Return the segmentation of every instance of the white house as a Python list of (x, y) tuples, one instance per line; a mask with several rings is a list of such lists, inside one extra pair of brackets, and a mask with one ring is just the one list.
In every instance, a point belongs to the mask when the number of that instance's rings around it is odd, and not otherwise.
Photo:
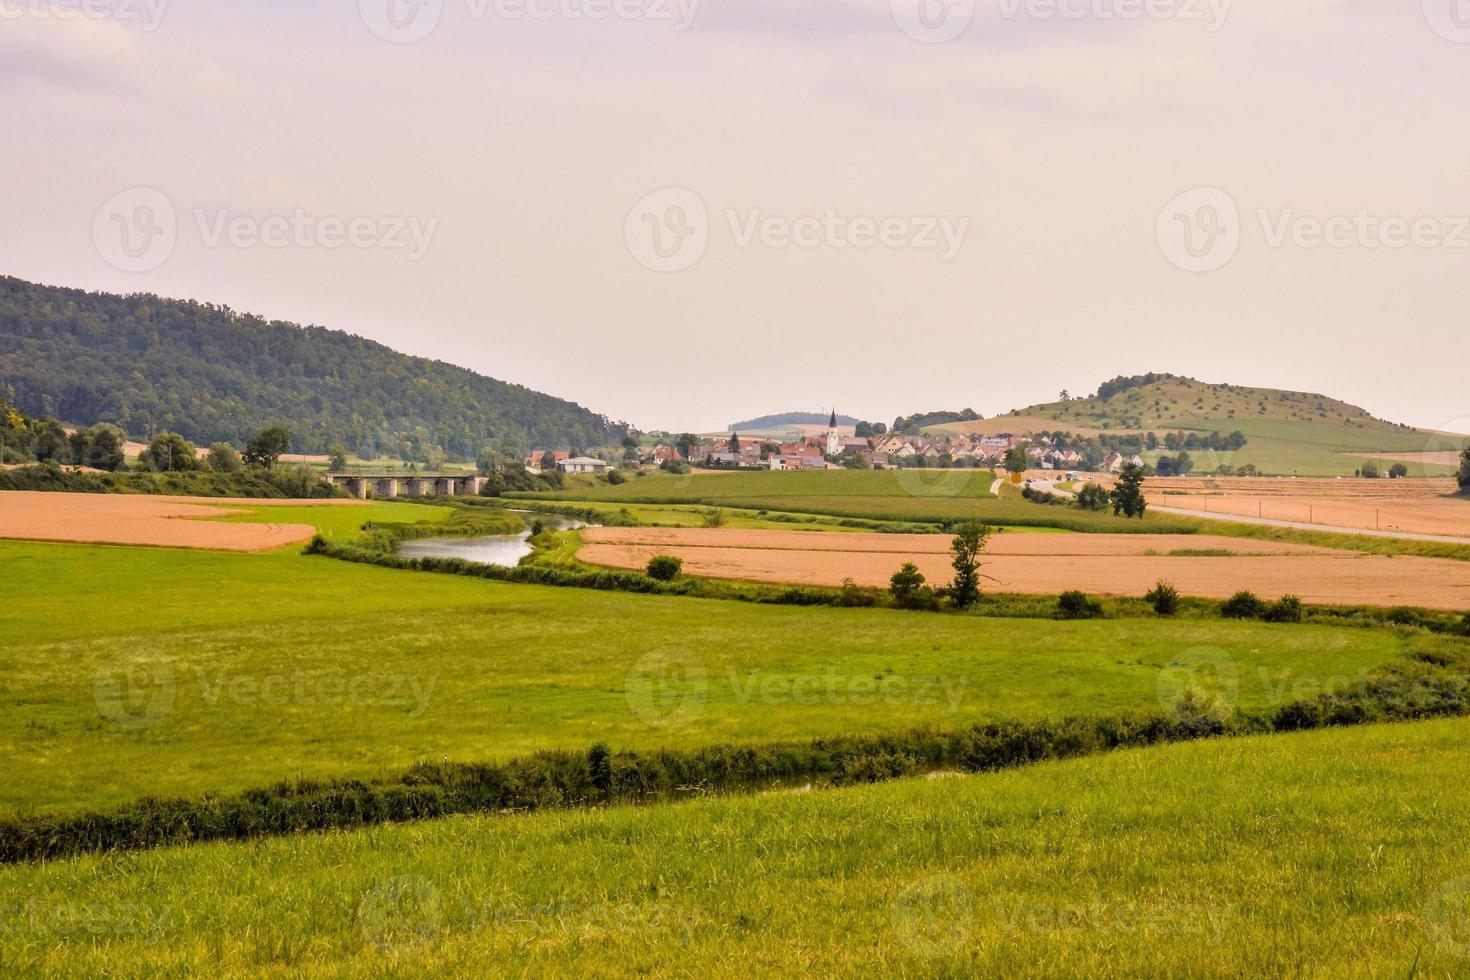
[(603, 474), (611, 467), (605, 461), (583, 456), (558, 461), (557, 466), (562, 473), (579, 474)]

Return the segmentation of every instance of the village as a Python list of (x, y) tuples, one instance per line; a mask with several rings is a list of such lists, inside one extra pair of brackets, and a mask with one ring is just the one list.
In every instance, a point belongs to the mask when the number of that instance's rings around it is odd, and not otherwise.
[[(793, 441), (774, 441), (768, 438), (739, 436), (694, 438), (687, 436), (629, 449), (621, 463), (673, 468), (683, 464), (702, 468), (784, 471), (838, 469), (937, 468), (976, 468), (1022, 470), (1057, 470), (1117, 473), (1129, 465), (1145, 466), (1143, 455), (1104, 448), (1093, 442), (1077, 445), (1065, 436), (1000, 434), (996, 435), (881, 433), (868, 438), (852, 434), (852, 427), (840, 427), (834, 411), (825, 432)], [(535, 450), (523, 459), (528, 471), (539, 473), (552, 463), (563, 474), (604, 474), (619, 462), (565, 451)]]

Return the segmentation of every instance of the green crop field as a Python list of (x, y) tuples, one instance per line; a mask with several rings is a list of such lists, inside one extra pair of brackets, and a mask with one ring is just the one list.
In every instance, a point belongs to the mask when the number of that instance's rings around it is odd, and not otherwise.
[(1470, 721), (1446, 721), (1185, 745), (1127, 752), (1008, 772), (802, 794), (788, 792), (640, 808), (457, 818), (355, 832), (209, 846), (0, 869), (14, 922), (0, 933), (0, 961), (12, 975), (153, 977), (162, 975), (381, 976), (505, 975), (1182, 976), (1464, 976), (1469, 963), (1470, 811), (1462, 802), (1470, 767)]
[[(583, 748), (600, 738), (620, 748), (755, 741), (1158, 706), (1178, 691), (1161, 683), (1228, 664), (1243, 707), (1264, 706), (1331, 679), (1342, 684), (1428, 640), (1357, 629), (1216, 621), (1119, 621), (1063, 623), (936, 616), (887, 610), (811, 609), (512, 585), (359, 566), (286, 552), (255, 556), (87, 546), (3, 543), (0, 561), (7, 570), (7, 601), (0, 609), (0, 699), (11, 707), (0, 718), (0, 812), (54, 812), (122, 803), (150, 794), (173, 796), (242, 789), (300, 776), (370, 776), (427, 759), (494, 760), (551, 747)], [(672, 669), (685, 681), (669, 706), (654, 687)], [(340, 521), (331, 508), (314, 508), (311, 515)], [(135, 677), (130, 701), (116, 686)]]
[(656, 474), (614, 486), (588, 479), (570, 484), (564, 492), (508, 495), (512, 498), (656, 505), (697, 503), (771, 512), (790, 512), (891, 521), (955, 522), (975, 519), (997, 525), (1050, 526), (1072, 530), (1104, 532), (1195, 533), (1199, 522), (1153, 514), (1141, 521), (1066, 507), (1050, 507), (1029, 503), (1012, 494), (997, 498), (992, 491), (993, 476), (988, 470), (906, 470), (701, 473), (686, 475)]

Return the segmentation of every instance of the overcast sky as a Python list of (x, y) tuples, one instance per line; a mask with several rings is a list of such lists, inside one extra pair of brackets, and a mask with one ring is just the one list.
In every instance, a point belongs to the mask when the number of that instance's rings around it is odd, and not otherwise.
[(870, 419), (967, 405), (988, 415), (1146, 370), (1333, 394), (1397, 421), (1470, 431), (1466, 368), (1470, 344), (1470, 0), (826, 0), (390, 0), (237, 0), (86, 0), (86, 13), (33, 0), (0, 0), (0, 120), (8, 179), (0, 183), (0, 271), (36, 281), (114, 291), (146, 290), (341, 329), (556, 394), (646, 428), (709, 429), (755, 414), (829, 407)]

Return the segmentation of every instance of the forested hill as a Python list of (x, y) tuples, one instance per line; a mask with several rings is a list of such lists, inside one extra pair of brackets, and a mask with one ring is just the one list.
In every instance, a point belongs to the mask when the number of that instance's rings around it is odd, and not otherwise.
[(222, 440), (238, 445), (265, 425), (283, 424), (292, 432), (297, 452), (324, 452), (333, 441), (365, 456), (401, 454), (407, 441), (417, 455), (436, 446), (451, 456), (471, 458), (484, 447), (589, 448), (615, 442), (624, 432), (604, 417), (569, 402), (445, 363), (401, 354), (383, 345), (339, 331), (264, 320), (214, 305), (164, 299), (149, 294), (118, 295), (38, 285), (0, 276), (0, 386), (23, 410), (80, 424), (112, 421), (137, 438), (170, 429), (202, 445)]

